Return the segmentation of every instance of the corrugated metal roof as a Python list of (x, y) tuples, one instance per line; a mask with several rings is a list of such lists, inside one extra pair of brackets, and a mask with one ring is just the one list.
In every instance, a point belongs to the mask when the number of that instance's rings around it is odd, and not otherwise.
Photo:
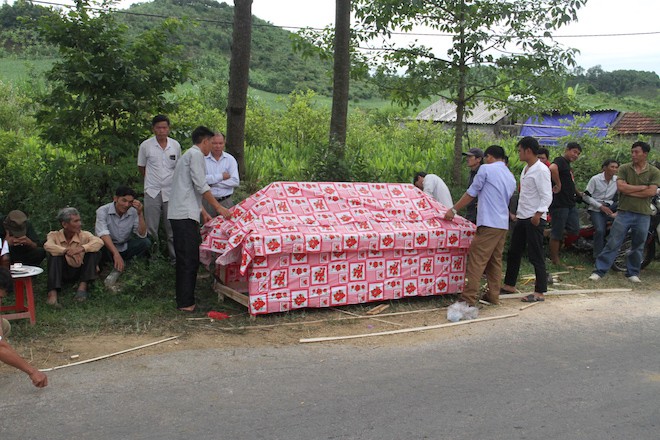
[(658, 120), (640, 113), (632, 112), (626, 112), (621, 118), (612, 128), (619, 134), (656, 134), (660, 133), (660, 123)]
[[(456, 122), (456, 105), (443, 99), (441, 99), (423, 110), (417, 115), (416, 119), (437, 122)], [(470, 114), (466, 116), (466, 122), (470, 124), (474, 124), (493, 125), (508, 115), (507, 111), (499, 108), (490, 109), (486, 103), (479, 101), (476, 106), (470, 109)]]

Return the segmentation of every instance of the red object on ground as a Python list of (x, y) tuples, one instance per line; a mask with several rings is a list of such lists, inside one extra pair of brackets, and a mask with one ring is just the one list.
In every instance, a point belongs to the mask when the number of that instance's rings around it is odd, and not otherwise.
[(223, 312), (211, 311), (210, 310), (207, 314), (208, 317), (212, 319), (219, 320), (228, 319), (230, 316)]

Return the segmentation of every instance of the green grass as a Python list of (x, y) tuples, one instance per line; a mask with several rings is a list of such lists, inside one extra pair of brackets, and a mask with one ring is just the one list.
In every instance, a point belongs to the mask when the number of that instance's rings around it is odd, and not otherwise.
[[(63, 309), (55, 309), (45, 304), (46, 292), (46, 273), (34, 278), (34, 290), (37, 307), (37, 323), (33, 326), (25, 319), (12, 321), (12, 340), (19, 342), (85, 335), (114, 334), (149, 335), (158, 336), (203, 331), (203, 327), (190, 325), (189, 315), (176, 311), (174, 299), (174, 268), (164, 261), (133, 263), (120, 278), (121, 292), (112, 293), (106, 289), (101, 281), (97, 281), (90, 289), (90, 298), (81, 304), (73, 300), (74, 286), (64, 288), (59, 296)], [(655, 261), (640, 274), (643, 284), (632, 286), (621, 273), (610, 271), (604, 280), (594, 282), (587, 280), (593, 264), (589, 254), (564, 251), (561, 256), (564, 266), (558, 267), (547, 264), (548, 272), (570, 272), (560, 275), (560, 285), (550, 285), (550, 289), (563, 290), (581, 288), (589, 289), (630, 288), (637, 290), (653, 290), (660, 282), (660, 261)], [(199, 300), (214, 309), (234, 316), (224, 326), (235, 326), (266, 325), (310, 319), (328, 319), (327, 309), (306, 309), (285, 313), (259, 316), (256, 321), (248, 316), (244, 307), (230, 300), (218, 304), (217, 296), (212, 290), (212, 277), (198, 279), (196, 294)], [(392, 307), (388, 312), (404, 311), (447, 306), (455, 297), (451, 295), (435, 297), (408, 298), (390, 302)], [(359, 304), (341, 309), (360, 314), (371, 308), (372, 304)], [(534, 288), (533, 281), (526, 284), (520, 280), (516, 286), (521, 292), (531, 293)], [(520, 277), (534, 273), (532, 266), (524, 259), (521, 266)], [(7, 298), (6, 304), (10, 304), (13, 298)]]
[(14, 58), (0, 58), (0, 81), (4, 82), (17, 84), (26, 80), (32, 77), (40, 76), (50, 68), (55, 60), (51, 59), (39, 59), (33, 60)]
[[(35, 277), (33, 283), (37, 313), (37, 322), (33, 327), (28, 320), (12, 320), (12, 338), (17, 341), (58, 336), (75, 336), (84, 334), (169, 334), (173, 332), (180, 334), (188, 316), (175, 309), (174, 268), (165, 261), (158, 260), (154, 262), (138, 261), (131, 264), (120, 278), (118, 284), (122, 289), (115, 294), (104, 287), (103, 276), (89, 287), (90, 298), (81, 304), (73, 299), (75, 285), (69, 284), (58, 294), (62, 309), (56, 309), (46, 304), (46, 273)], [(197, 281), (197, 298), (204, 303), (215, 306), (213, 310), (242, 313), (241, 306), (230, 301), (222, 306), (216, 305), (217, 295), (211, 290), (211, 277)], [(8, 298), (2, 304), (11, 304), (14, 299)], [(101, 275), (106, 275), (110, 268), (106, 268)], [(200, 269), (201, 274), (206, 269)]]

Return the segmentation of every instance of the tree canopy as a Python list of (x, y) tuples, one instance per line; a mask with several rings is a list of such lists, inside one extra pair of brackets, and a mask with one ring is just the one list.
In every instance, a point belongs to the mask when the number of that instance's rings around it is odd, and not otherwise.
[[(478, 100), (501, 105), (524, 112), (536, 111), (540, 108), (561, 108), (567, 95), (563, 93), (566, 68), (574, 65), (575, 50), (562, 47), (552, 39), (552, 32), (576, 19), (576, 12), (587, 0), (517, 0), (503, 1), (481, 0), (355, 0), (354, 7), (356, 19), (353, 26), (357, 40), (367, 43), (385, 39), (383, 47), (371, 54), (380, 80), (393, 100), (405, 104), (418, 104), (421, 98), (441, 96), (457, 105), (457, 117), (454, 160), (455, 164), (454, 181), (459, 181), (464, 116)], [(401, 48), (387, 42), (394, 32), (407, 32), (416, 27), (423, 27), (449, 36), (452, 42), (444, 54), (433, 48), (417, 43)]]

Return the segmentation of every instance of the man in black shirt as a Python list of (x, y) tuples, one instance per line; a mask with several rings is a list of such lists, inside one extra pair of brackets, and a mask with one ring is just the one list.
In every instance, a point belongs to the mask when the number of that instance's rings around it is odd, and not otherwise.
[(563, 236), (565, 230), (576, 235), (579, 231), (579, 217), (576, 205), (576, 191), (573, 174), (571, 168), (571, 163), (577, 160), (583, 150), (577, 142), (569, 142), (567, 145), (563, 155), (556, 158), (550, 166), (553, 186), (553, 201), (550, 207), (549, 212), (551, 216), (550, 253), (551, 262), (556, 265), (560, 265), (559, 253)]
[[(466, 157), (466, 163), (470, 171), (470, 175), (468, 183), (468, 189), (472, 184), (474, 179), (482, 163), (484, 154), (482, 150), (478, 148), (470, 148), (467, 152), (463, 152), (462, 155)], [(478, 198), (475, 197), (466, 207), (466, 211), (465, 218), (473, 223), (476, 223), (477, 213)]]

